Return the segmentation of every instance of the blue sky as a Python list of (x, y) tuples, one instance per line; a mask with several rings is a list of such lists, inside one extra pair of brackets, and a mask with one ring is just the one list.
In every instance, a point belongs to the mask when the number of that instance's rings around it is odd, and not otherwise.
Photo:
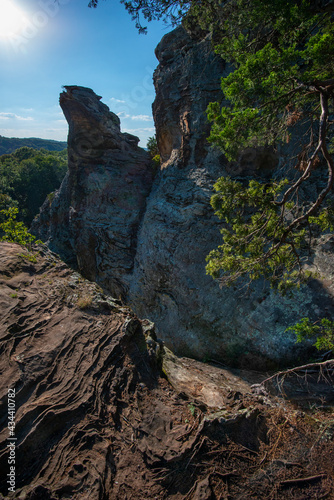
[[(101, 0), (97, 9), (88, 8), (88, 0), (0, 0), (0, 135), (8, 137), (37, 137), (49, 139), (67, 140), (67, 124), (58, 103), (62, 85), (79, 85), (92, 88), (109, 108), (120, 116), (122, 131), (131, 133), (141, 138), (140, 146), (145, 147), (147, 138), (155, 134), (151, 112), (151, 105), (154, 99), (152, 75), (157, 63), (153, 50), (161, 39), (171, 28), (156, 22), (148, 24), (148, 35), (139, 35), (131, 18), (122, 4), (115, 0)], [(13, 20), (12, 6), (17, 9)], [(22, 15), (21, 24), (17, 21)]]

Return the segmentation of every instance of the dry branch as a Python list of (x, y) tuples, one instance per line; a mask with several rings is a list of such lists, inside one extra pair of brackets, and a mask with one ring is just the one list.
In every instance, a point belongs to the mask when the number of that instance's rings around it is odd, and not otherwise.
[(332, 359), (323, 362), (311, 363), (299, 366), (289, 369), (278, 372), (262, 381), (259, 385), (263, 385), (272, 380), (279, 377), (285, 377), (290, 374), (297, 374), (300, 372), (304, 371), (306, 372), (311, 369), (317, 369), (321, 375), (324, 368), (328, 370), (334, 370), (334, 360)]
[(326, 474), (321, 474), (307, 477), (303, 478), (297, 478), (289, 480), (281, 481), (280, 485), (281, 487), (300, 486), (304, 485), (306, 483), (317, 481), (323, 479), (327, 477)]

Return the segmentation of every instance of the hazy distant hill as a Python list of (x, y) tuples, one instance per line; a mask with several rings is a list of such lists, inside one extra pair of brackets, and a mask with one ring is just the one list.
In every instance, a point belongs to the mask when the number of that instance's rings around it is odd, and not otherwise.
[(37, 138), (23, 138), (25, 139), (17, 138), (7, 138), (0, 135), (0, 155), (9, 154), (20, 148), (25, 146), (30, 147), (35, 149), (39, 149), (43, 148), (52, 151), (59, 151), (63, 150), (67, 148), (67, 142), (64, 142), (52, 140), (48, 140)]

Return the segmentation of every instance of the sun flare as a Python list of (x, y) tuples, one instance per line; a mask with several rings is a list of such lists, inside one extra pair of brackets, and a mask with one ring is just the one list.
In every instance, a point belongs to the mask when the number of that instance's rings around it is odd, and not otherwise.
[(0, 37), (5, 38), (9, 38), (16, 35), (26, 24), (27, 22), (24, 12), (17, 7), (12, 0), (0, 0)]

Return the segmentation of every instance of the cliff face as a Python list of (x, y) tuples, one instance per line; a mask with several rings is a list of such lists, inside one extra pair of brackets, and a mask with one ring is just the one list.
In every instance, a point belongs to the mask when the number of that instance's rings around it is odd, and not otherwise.
[(313, 282), (292, 300), (275, 295), (261, 282), (250, 291), (234, 288), (220, 289), (218, 284), (205, 274), (205, 259), (209, 251), (221, 243), (219, 223), (210, 206), (213, 182), (221, 175), (231, 175), (235, 177), (267, 176), (279, 160), (271, 151), (245, 151), (237, 164), (230, 165), (219, 152), (209, 147), (206, 139), (208, 132), (205, 110), (209, 102), (220, 98), (220, 77), (228, 72), (222, 60), (212, 53), (210, 39), (194, 40), (180, 27), (163, 38), (155, 51), (160, 63), (153, 77), (157, 94), (153, 107), (158, 143), (162, 157), (162, 166), (152, 185), (152, 175), (146, 153), (137, 147), (135, 138), (120, 133), (118, 120), (91, 90), (68, 86), (60, 101), (69, 125), (69, 173), (50, 207), (44, 207), (34, 229), (56, 250), (65, 255), (76, 258), (80, 269), (90, 279), (96, 280), (115, 294), (122, 294), (138, 314), (155, 322), (162, 338), (177, 352), (201, 358), (227, 359), (258, 367), (267, 365), (261, 361), (286, 362), (297, 356), (295, 338), (284, 333), (287, 326), (304, 316), (328, 316), (334, 313), (332, 296), (333, 290), (332, 270), (333, 254), (328, 250), (332, 240), (330, 234), (319, 241), (314, 264), (326, 277), (327, 281)]
[(147, 197), (151, 189), (153, 176), (149, 155), (142, 149), (138, 147), (138, 138), (120, 131), (120, 121), (91, 89), (68, 85), (60, 97), (60, 105), (69, 124), (68, 145), (69, 162), (67, 175), (53, 201), (46, 200), (39, 219), (33, 225), (32, 230), (39, 233), (43, 239), (48, 241), (51, 249), (57, 252), (69, 261), (75, 262), (86, 277), (103, 285), (116, 296), (126, 295), (125, 276), (132, 271), (137, 243), (137, 232), (145, 207)]
[(136, 262), (129, 292), (130, 303), (141, 316), (151, 318), (160, 330), (165, 340), (178, 352), (201, 358), (226, 358), (257, 367), (262, 365), (261, 356), (276, 361), (287, 361), (296, 356), (295, 338), (285, 333), (287, 327), (303, 316), (313, 315), (321, 310), (324, 315), (333, 310), (332, 298), (319, 283), (313, 283), (293, 300), (277, 296), (261, 283), (254, 286), (252, 290), (232, 288), (220, 289), (218, 283), (205, 274), (205, 259), (209, 251), (221, 243), (218, 221), (210, 207), (213, 183), (219, 176), (228, 175), (237, 178), (257, 176), (266, 177), (277, 166), (278, 158), (269, 150), (245, 150), (237, 164), (228, 164), (222, 155), (210, 148), (206, 140), (209, 130), (205, 112), (208, 102), (221, 98), (220, 77), (228, 73), (221, 59), (212, 53), (210, 40), (193, 40), (180, 28), (164, 37), (156, 49), (159, 65), (154, 75), (156, 98), (153, 108), (158, 140), (163, 160), (161, 171), (149, 199), (139, 234)]

